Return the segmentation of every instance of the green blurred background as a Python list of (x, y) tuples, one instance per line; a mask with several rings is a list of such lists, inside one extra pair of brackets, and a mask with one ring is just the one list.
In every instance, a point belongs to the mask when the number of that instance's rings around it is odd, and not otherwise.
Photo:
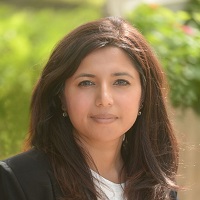
[[(28, 128), (30, 99), (33, 87), (55, 44), (68, 32), (82, 23), (102, 17), (106, 16), (113, 15), (112, 7), (117, 7), (121, 8), (120, 4), (120, 0), (115, 1), (111, 0), (28, 0), (1, 0), (0, 3), (0, 159), (4, 159), (21, 151), (23, 142)], [(168, 7), (156, 4), (139, 4), (131, 9), (118, 12), (118, 15), (122, 16), (128, 20), (142, 32), (154, 49), (162, 63), (168, 79), (170, 88), (169, 97), (169, 107), (173, 114), (178, 109), (178, 119), (176, 114), (173, 115), (175, 122), (188, 111), (193, 113), (198, 125), (200, 110), (200, 6), (200, 0), (192, 0), (187, 2), (183, 8), (174, 10)], [(199, 130), (193, 134), (199, 134)], [(126, 1), (121, 1), (122, 5)], [(200, 143), (198, 140), (197, 145)]]

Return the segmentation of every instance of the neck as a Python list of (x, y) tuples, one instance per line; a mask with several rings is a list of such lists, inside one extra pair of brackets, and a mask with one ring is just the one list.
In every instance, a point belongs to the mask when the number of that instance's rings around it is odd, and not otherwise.
[(121, 182), (120, 177), (123, 164), (122, 158), (121, 155), (121, 150), (122, 140), (121, 138), (119, 139), (114, 141), (104, 142), (85, 141), (80, 140), (84, 148), (88, 152), (92, 159), (92, 162), (88, 161), (90, 168), (94, 171), (98, 172), (100, 175), (109, 180), (116, 183), (120, 183)]

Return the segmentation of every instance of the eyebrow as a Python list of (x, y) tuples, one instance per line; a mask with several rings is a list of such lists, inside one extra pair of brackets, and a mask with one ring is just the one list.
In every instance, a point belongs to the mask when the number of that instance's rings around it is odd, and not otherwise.
[[(130, 74), (126, 72), (117, 72), (110, 75), (115, 76), (126, 76), (130, 77), (134, 79), (134, 77)], [(87, 73), (82, 73), (78, 75), (75, 77), (75, 79), (83, 77), (87, 77), (94, 78), (96, 77), (96, 75)]]
[(134, 77), (130, 74), (126, 72), (115, 72), (117, 73), (113, 73), (112, 76), (128, 76), (134, 79)]
[(82, 73), (78, 75), (74, 78), (76, 79), (82, 77), (87, 77), (94, 78), (95, 76), (95, 75), (87, 73)]

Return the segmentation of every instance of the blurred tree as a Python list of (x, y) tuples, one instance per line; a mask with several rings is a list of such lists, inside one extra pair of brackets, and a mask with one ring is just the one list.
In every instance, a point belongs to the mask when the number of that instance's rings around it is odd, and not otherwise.
[[(88, 4), (85, 6), (76, 6), (72, 9), (35, 9), (31, 8), (21, 9), (14, 7), (10, 7), (0, 4), (0, 80), (0, 158), (6, 157), (19, 151), (27, 130), (29, 114), (29, 104), (32, 88), (54, 45), (62, 36), (75, 27), (87, 21), (101, 17), (101, 7), (103, 0), (94, 1), (92, 0), (87, 0)], [(139, 28), (154, 48), (161, 60), (166, 71), (171, 89), (170, 93), (171, 101), (174, 106), (191, 107), (200, 114), (200, 53), (200, 34), (199, 30), (185, 24), (191, 17), (188, 13), (180, 11), (176, 13), (156, 5), (141, 5), (136, 9), (126, 18)], [(68, 3), (72, 1), (74, 5), (82, 0), (66, 0)], [(194, 14), (199, 19), (198, 15)]]
[(187, 12), (182, 11), (174, 12), (166, 8), (154, 4), (152, 5), (141, 5), (128, 15), (128, 19), (144, 34), (148, 41), (149, 41), (160, 58), (168, 78), (170, 87), (170, 97), (171, 101), (174, 106), (179, 107), (185, 108), (190, 107), (194, 109), (194, 111), (200, 114), (200, 45), (200, 30), (193, 27), (185, 25), (185, 23), (190, 17)]
[(62, 10), (42, 9), (38, 10), (28, 9), (16, 9), (16, 7), (9, 7), (2, 4), (0, 6), (0, 62), (0, 115), (0, 158), (6, 157), (20, 151), (21, 145), (27, 131), (29, 112), (29, 105), (31, 93), (33, 86), (36, 81), (41, 69), (44, 65), (47, 58), (56, 42), (69, 31), (79, 25), (87, 21), (101, 17), (101, 8), (94, 6), (78, 7), (74, 9), (66, 10)]
[(78, 7), (95, 5), (99, 6), (103, 6), (102, 5), (105, 0), (27, 0), (0, 0), (3, 3), (20, 8), (29, 8), (44, 9), (48, 8), (55, 9), (73, 9)]
[(188, 25), (194, 26), (200, 29), (200, 0), (190, 0), (186, 8), (186, 10), (189, 14), (189, 18), (186, 22), (187, 26)]

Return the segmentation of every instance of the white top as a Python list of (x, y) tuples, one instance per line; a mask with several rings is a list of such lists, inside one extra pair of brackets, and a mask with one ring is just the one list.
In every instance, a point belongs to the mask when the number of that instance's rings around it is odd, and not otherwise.
[[(92, 174), (94, 179), (93, 179), (95, 186), (96, 184), (97, 191), (103, 196), (101, 197), (105, 197), (105, 199), (112, 200), (124, 200), (123, 195), (123, 193), (124, 183), (120, 184), (117, 184), (110, 181), (101, 176), (97, 173), (95, 171), (91, 170)], [(103, 199), (98, 199), (101, 200)], [(106, 198), (105, 196), (106, 194)]]

